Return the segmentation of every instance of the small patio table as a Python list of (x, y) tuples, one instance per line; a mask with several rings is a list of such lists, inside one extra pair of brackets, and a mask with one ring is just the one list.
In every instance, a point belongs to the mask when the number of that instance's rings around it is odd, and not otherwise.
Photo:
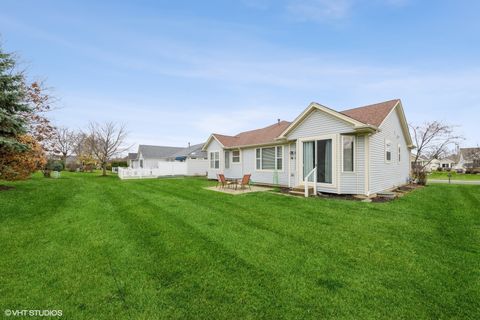
[(237, 190), (238, 182), (241, 178), (235, 178), (229, 177), (231, 178), (226, 178), (226, 181), (231, 183), (230, 184), (230, 185), (234, 185), (234, 189)]

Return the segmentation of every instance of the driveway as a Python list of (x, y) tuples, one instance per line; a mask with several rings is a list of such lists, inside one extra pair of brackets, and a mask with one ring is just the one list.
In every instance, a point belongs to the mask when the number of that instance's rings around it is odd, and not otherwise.
[[(453, 184), (463, 184), (476, 185), (480, 185), (480, 180), (451, 180), (450, 183)], [(441, 183), (448, 184), (449, 182), (448, 180), (444, 180), (428, 179), (428, 183)]]

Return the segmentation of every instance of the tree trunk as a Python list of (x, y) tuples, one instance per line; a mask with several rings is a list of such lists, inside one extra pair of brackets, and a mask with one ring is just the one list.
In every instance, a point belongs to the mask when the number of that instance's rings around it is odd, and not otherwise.
[(106, 163), (105, 163), (103, 164), (102, 165), (102, 175), (105, 176), (107, 175), (106, 168)]

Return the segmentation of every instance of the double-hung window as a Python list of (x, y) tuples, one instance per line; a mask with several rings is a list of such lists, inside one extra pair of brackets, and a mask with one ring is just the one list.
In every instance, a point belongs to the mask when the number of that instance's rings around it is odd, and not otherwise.
[(392, 149), (391, 151), (392, 146), (391, 141), (387, 140), (385, 140), (385, 161), (389, 163), (392, 159)]
[(220, 164), (219, 157), (219, 152), (210, 152), (210, 168), (215, 169), (219, 169), (219, 162)]
[(283, 146), (275, 146), (277, 147), (256, 148), (256, 170), (283, 170)]
[(343, 156), (343, 172), (353, 172), (354, 170), (354, 159), (355, 141), (355, 137), (350, 135), (351, 136), (347, 135), (342, 137), (342, 142), (343, 150), (342, 148)]
[(224, 156), (225, 154), (225, 169), (229, 169), (230, 167), (230, 153), (229, 151), (225, 151)]
[(401, 161), (401, 147), (399, 143), (398, 145), (398, 163), (402, 162)]
[(240, 150), (233, 150), (232, 153), (232, 163), (240, 163)]

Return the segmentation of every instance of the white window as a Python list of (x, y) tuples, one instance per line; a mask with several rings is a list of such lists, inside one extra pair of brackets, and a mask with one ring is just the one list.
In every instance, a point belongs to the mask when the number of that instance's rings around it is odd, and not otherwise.
[(229, 169), (230, 165), (230, 153), (229, 151), (225, 151), (225, 169)]
[(342, 137), (342, 141), (343, 149), (342, 147), (343, 155), (343, 172), (354, 172), (354, 159), (355, 141), (355, 137), (353, 136), (344, 136)]
[(392, 155), (391, 146), (391, 142), (389, 140), (385, 140), (385, 161), (387, 162), (391, 162)]
[(219, 169), (219, 152), (210, 152), (210, 168), (215, 169)]
[(283, 146), (276, 146), (278, 147), (258, 148), (256, 150), (256, 170), (283, 170)]
[(143, 159), (140, 159), (140, 168), (143, 168)]
[(240, 150), (233, 150), (232, 153), (232, 163), (239, 163), (240, 161)]
[(398, 163), (402, 162), (401, 161), (401, 147), (399, 143), (398, 148)]

